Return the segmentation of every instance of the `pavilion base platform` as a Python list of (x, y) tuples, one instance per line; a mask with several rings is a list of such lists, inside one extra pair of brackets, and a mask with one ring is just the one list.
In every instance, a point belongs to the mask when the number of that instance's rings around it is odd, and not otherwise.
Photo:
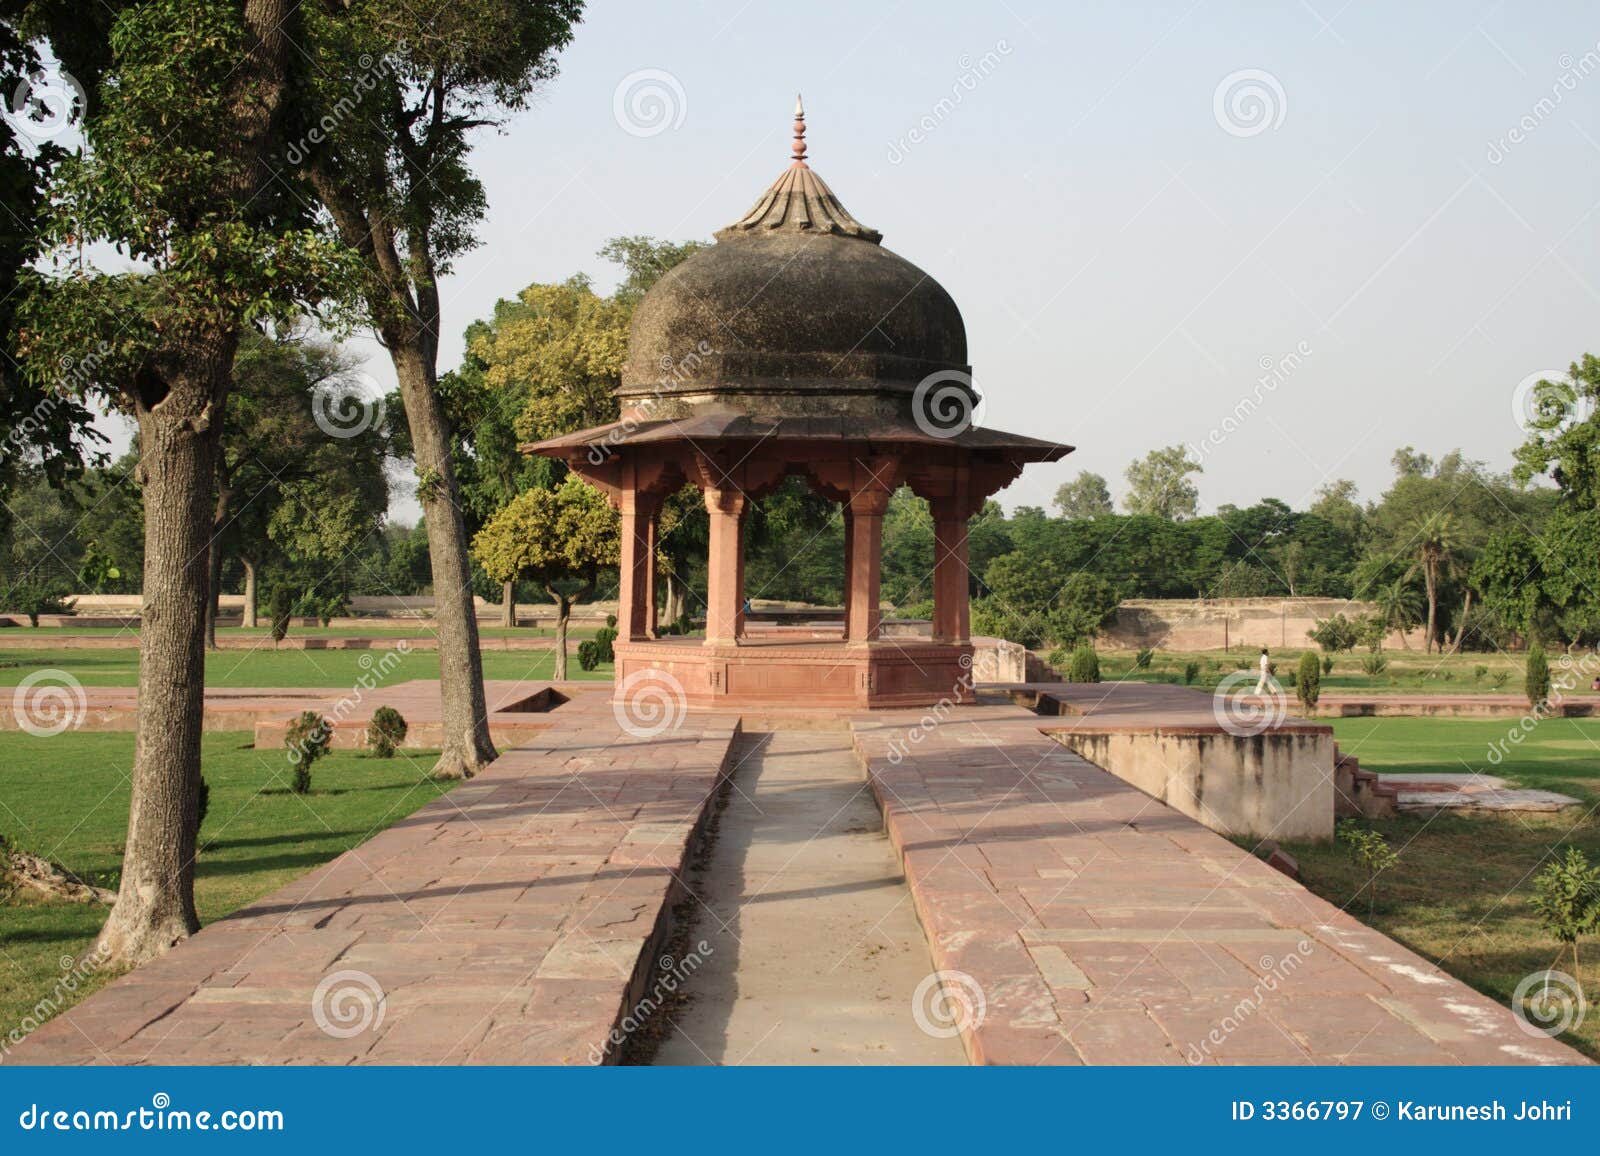
[(655, 670), (682, 690), (682, 699), (691, 707), (726, 709), (761, 708), (833, 708), (872, 709), (972, 703), (973, 699), (973, 645), (915, 640), (882, 640), (849, 644), (841, 639), (757, 637), (726, 644), (707, 644), (700, 637), (688, 637), (614, 643), (616, 680), (620, 688), (632, 676), (637, 682), (648, 681)]

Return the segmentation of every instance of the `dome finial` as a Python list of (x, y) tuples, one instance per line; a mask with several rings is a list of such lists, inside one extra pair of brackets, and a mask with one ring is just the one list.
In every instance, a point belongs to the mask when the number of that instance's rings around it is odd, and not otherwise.
[(801, 96), (797, 94), (794, 118), (794, 137), (792, 148), (794, 166), (805, 168), (806, 151), (805, 136), (806, 131), (804, 110)]

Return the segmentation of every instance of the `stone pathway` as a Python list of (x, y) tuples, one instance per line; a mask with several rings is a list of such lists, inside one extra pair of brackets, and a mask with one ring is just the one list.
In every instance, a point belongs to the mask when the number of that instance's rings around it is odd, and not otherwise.
[(917, 1025), (912, 996), (934, 969), (900, 868), (846, 732), (789, 730), (774, 734), (748, 735), (737, 744), (732, 790), (709, 858), (688, 882), (698, 899), (686, 942), (710, 948), (686, 988), (691, 997), (652, 1059), (659, 1064), (962, 1064), (966, 1059), (954, 1034), (931, 1034)]
[(962, 1040), (974, 1062), (1011, 1064), (1360, 1063), (1431, 1064), (1586, 1063), (1578, 1053), (1518, 1024), (1511, 1012), (1325, 902), (1231, 843), (1041, 736), (1037, 718), (1018, 707), (955, 708), (934, 724), (911, 712), (855, 718), (852, 725), (939, 968), (950, 974), (946, 989), (965, 1007)]
[(1578, 799), (1548, 790), (1511, 788), (1503, 778), (1485, 774), (1444, 772), (1380, 773), (1379, 781), (1397, 791), (1396, 806), (1401, 810), (1475, 809), (1488, 811), (1553, 812), (1582, 804)]
[(250, 907), (207, 927), (167, 956), (125, 977), (33, 1034), (13, 1053), (13, 1063), (116, 1064), (555, 1064), (592, 1062), (604, 1052), (654, 949), (660, 915), (675, 897), (674, 880), (718, 780), (733, 735), (732, 720), (698, 715), (674, 733), (645, 741), (623, 734), (613, 719), (606, 688), (595, 688), (561, 707), (563, 724), (530, 745), (505, 754), (485, 773), (354, 849)]

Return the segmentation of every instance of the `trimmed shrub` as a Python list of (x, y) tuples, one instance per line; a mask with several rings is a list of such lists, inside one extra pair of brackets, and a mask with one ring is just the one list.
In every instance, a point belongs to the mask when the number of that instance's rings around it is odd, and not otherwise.
[(327, 753), (332, 738), (332, 724), (317, 711), (304, 711), (290, 726), (285, 737), (289, 760), (294, 767), (292, 789), (297, 795), (310, 792), (312, 763)]
[(1327, 619), (1317, 620), (1313, 629), (1307, 632), (1309, 637), (1325, 651), (1332, 652), (1345, 652), (1353, 649), (1361, 639), (1361, 624), (1349, 618), (1342, 613), (1338, 613)]
[(1193, 684), (1199, 676), (1201, 672), (1201, 667), (1199, 662), (1191, 661), (1185, 664), (1183, 675), (1185, 685)]
[(1548, 700), (1550, 689), (1550, 678), (1548, 661), (1543, 646), (1536, 642), (1530, 648), (1526, 657), (1524, 687), (1528, 703), (1536, 708)]
[(1308, 711), (1315, 707), (1320, 696), (1321, 663), (1314, 652), (1307, 651), (1302, 654), (1294, 683), (1298, 700)]
[(375, 758), (391, 758), (405, 739), (408, 732), (408, 724), (401, 714), (392, 707), (380, 706), (373, 714), (366, 732), (366, 743)]
[(605, 619), (606, 629), (612, 629), (614, 634), (614, 629), (617, 625), (618, 621), (618, 617), (614, 614), (608, 614)]
[(611, 663), (615, 661), (613, 644), (618, 636), (617, 630), (609, 626), (596, 631), (593, 640), (598, 663)]
[(1085, 644), (1073, 650), (1069, 664), (1068, 681), (1075, 683), (1097, 683), (1101, 681), (1100, 669), (1097, 652), (1091, 645)]
[(1144, 670), (1150, 667), (1156, 652), (1152, 649), (1141, 649), (1135, 654), (1134, 664), (1136, 669)]
[(600, 663), (600, 655), (597, 643), (593, 640), (583, 640), (577, 648), (577, 656), (581, 669), (587, 672), (596, 670)]
[(1332, 673), (1335, 664), (1334, 659), (1330, 656), (1326, 655), (1322, 658), (1321, 665), (1321, 670), (1324, 675)]

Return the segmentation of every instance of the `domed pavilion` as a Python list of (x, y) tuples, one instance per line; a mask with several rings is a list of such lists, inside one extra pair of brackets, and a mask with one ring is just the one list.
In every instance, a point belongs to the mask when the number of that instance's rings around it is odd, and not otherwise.
[[(705, 706), (888, 707), (971, 700), (967, 520), (1030, 462), (1058, 460), (1073, 447), (978, 427), (963, 320), (950, 294), (926, 273), (880, 244), (882, 234), (855, 219), (806, 160), (804, 110), (796, 103), (792, 163), (742, 218), (716, 233), (716, 242), (674, 267), (643, 297), (633, 318), (616, 422), (524, 446), (525, 451), (559, 459), (606, 494), (621, 516), (620, 601), (615, 671), (619, 683), (640, 671), (659, 670), (680, 683), (688, 703)], [(846, 614), (838, 635), (746, 627), (742, 521), (750, 507), (792, 475), (842, 507)], [(881, 637), (880, 578), (882, 522), (891, 495), (902, 484), (929, 502), (936, 528), (931, 637)], [(658, 637), (656, 630), (657, 519), (664, 499), (687, 483), (699, 488), (709, 515), (708, 585), (704, 636)]]

